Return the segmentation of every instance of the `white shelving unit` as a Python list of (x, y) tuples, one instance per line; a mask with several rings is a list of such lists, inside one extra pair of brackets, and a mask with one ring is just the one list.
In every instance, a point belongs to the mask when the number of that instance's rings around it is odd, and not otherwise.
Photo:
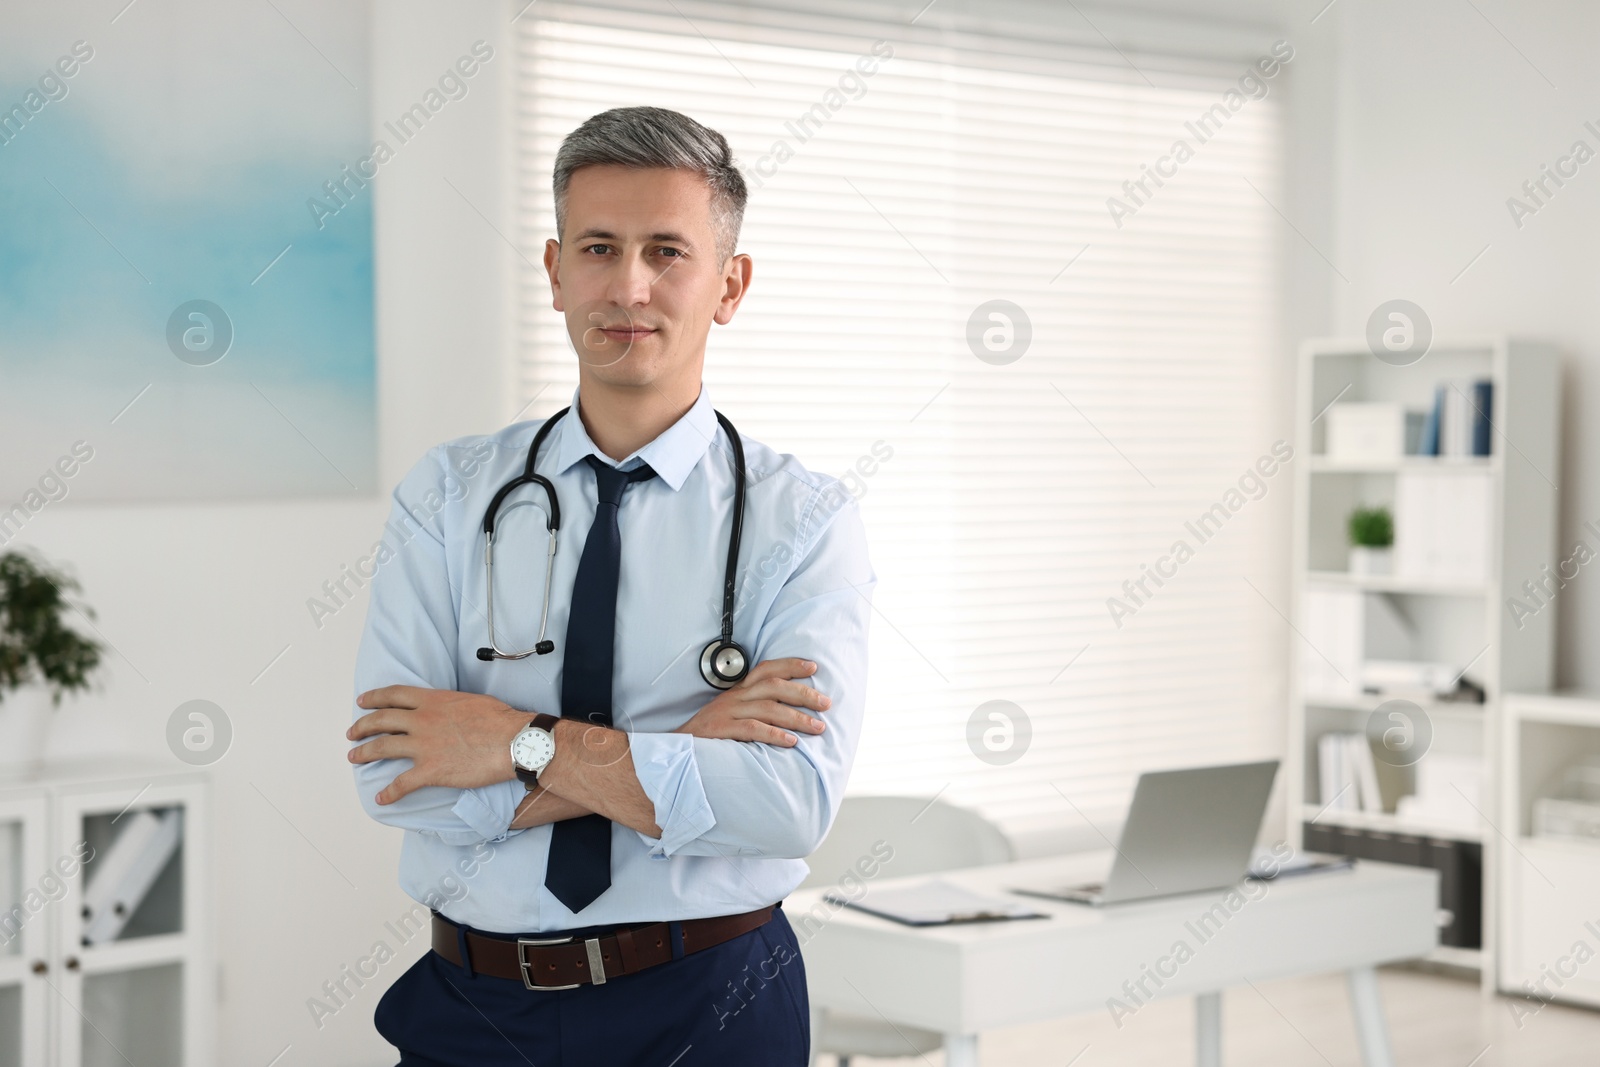
[[(1553, 680), (1555, 611), (1546, 609), (1516, 621), (1507, 605), (1555, 556), (1559, 473), (1559, 363), (1552, 345), (1507, 336), (1436, 341), (1421, 359), (1403, 367), (1376, 358), (1362, 338), (1309, 340), (1302, 345), (1299, 363), (1292, 618), (1296, 621), (1286, 779), (1291, 835), (1298, 845), (1304, 822), (1482, 844), (1483, 852), (1482, 946), (1478, 951), (1440, 945), (1430, 960), (1479, 969), (1486, 991), (1493, 989), (1498, 835), (1490, 823), (1496, 794), (1494, 758), (1503, 694), (1511, 690), (1546, 691)], [(1328, 732), (1368, 732), (1369, 718), (1384, 698), (1363, 692), (1332, 695), (1307, 692), (1303, 663), (1319, 653), (1307, 645), (1307, 595), (1318, 589), (1357, 590), (1366, 598), (1385, 598), (1416, 636), (1413, 657), (1396, 656), (1370, 644), (1361, 653), (1369, 659), (1414, 658), (1453, 665), (1485, 689), (1486, 703), (1418, 702), (1432, 733), (1431, 752), (1476, 759), (1484, 781), (1476, 826), (1401, 818), (1389, 803), (1383, 812), (1323, 811), (1317, 774), (1317, 739)], [(1349, 574), (1346, 516), (1357, 506), (1395, 506), (1398, 480), (1421, 470), (1451, 477), (1487, 479), (1489, 530), (1473, 532), (1487, 537), (1489, 566), (1480, 578), (1441, 580), (1399, 575)], [(1373, 462), (1352, 462), (1327, 456), (1325, 411), (1335, 402), (1391, 402), (1415, 409), (1430, 408), (1437, 383), (1484, 378), (1492, 381), (1491, 455), (1466, 457), (1412, 456)], [(1392, 788), (1403, 794), (1415, 786), (1416, 767), (1389, 768)]]
[[(0, 1067), (108, 1067), (130, 1063), (199, 1067), (215, 1062), (213, 1039), (215, 974), (209, 930), (209, 790), (203, 774), (56, 767), (0, 780)], [(141, 812), (164, 814), (181, 811), (182, 837), (113, 939), (86, 944), (85, 889), (113, 853), (115, 841)]]
[[(1532, 836), (1533, 801), (1550, 793), (1564, 770), (1581, 759), (1600, 757), (1600, 694), (1510, 694), (1505, 698), (1499, 745), (1502, 769), (1497, 820), (1512, 846), (1500, 850), (1498, 988), (1505, 993), (1526, 995), (1530, 986), (1542, 997), (1600, 1008), (1600, 876), (1600, 841)], [(1574, 948), (1580, 942), (1587, 947), (1585, 958), (1575, 957)]]

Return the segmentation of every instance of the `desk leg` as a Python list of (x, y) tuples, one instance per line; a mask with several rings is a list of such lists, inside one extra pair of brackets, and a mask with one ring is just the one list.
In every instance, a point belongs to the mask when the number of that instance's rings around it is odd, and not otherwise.
[(1372, 967), (1352, 968), (1348, 973), (1349, 993), (1356, 1024), (1358, 1041), (1366, 1067), (1395, 1067), (1375, 971)]
[(946, 1033), (944, 1037), (944, 1050), (946, 1067), (979, 1067), (977, 1040), (977, 1034), (968, 1034)]
[(1217, 992), (1198, 994), (1195, 999), (1196, 1021), (1196, 1067), (1221, 1067), (1221, 995)]

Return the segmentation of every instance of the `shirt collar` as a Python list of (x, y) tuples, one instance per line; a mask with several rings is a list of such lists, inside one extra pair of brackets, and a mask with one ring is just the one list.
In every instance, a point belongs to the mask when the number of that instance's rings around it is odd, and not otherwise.
[(619, 469), (633, 469), (635, 457), (650, 465), (661, 479), (675, 491), (679, 490), (715, 438), (718, 424), (708, 391), (703, 382), (697, 400), (685, 414), (654, 439), (618, 462), (614, 462), (595, 445), (579, 417), (579, 389), (574, 390), (571, 406), (559, 425), (560, 436), (556, 451), (557, 473), (563, 473), (590, 454)]

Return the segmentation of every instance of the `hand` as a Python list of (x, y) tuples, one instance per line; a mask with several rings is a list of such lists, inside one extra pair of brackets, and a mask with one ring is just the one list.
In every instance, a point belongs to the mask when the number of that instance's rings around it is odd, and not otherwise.
[(376, 797), (378, 804), (389, 804), (424, 786), (471, 788), (508, 780), (516, 776), (510, 753), (510, 742), (532, 717), (486, 695), (404, 686), (389, 686), (361, 693), (356, 702), (361, 708), (375, 709), (358, 719), (346, 733), (350, 741), (375, 738), (347, 753), (351, 763), (362, 764), (384, 759), (408, 758), (414, 765), (394, 779)]
[(811, 687), (791, 680), (812, 675), (817, 668), (815, 663), (796, 658), (767, 660), (755, 666), (740, 683), (724, 691), (686, 723), (673, 731), (701, 737), (765, 742), (785, 747), (797, 745), (798, 738), (781, 727), (819, 734), (825, 729), (821, 720), (797, 709), (803, 707), (822, 711), (831, 706), (831, 699)]

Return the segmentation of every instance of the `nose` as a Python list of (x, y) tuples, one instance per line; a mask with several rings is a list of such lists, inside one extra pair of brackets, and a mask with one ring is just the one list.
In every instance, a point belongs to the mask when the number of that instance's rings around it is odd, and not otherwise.
[(640, 256), (621, 256), (613, 273), (607, 296), (617, 307), (628, 308), (646, 305), (650, 300), (652, 286), (657, 273), (641, 254)]

